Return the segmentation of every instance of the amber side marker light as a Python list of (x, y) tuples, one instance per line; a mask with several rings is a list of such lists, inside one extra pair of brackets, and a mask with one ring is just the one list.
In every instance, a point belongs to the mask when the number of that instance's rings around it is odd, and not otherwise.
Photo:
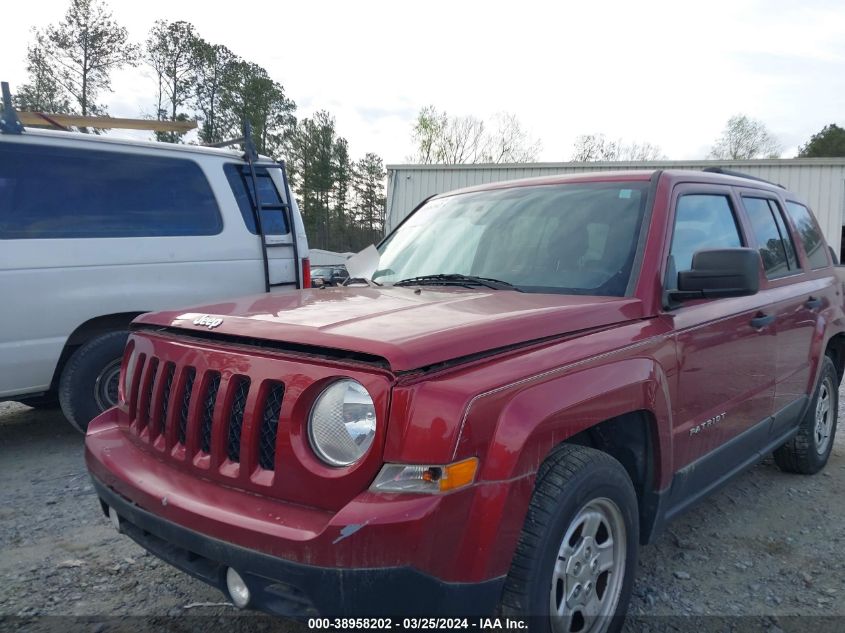
[(473, 457), (446, 465), (417, 465), (385, 464), (370, 489), (379, 492), (399, 492), (435, 494), (447, 492), (468, 486), (474, 482), (480, 461)]

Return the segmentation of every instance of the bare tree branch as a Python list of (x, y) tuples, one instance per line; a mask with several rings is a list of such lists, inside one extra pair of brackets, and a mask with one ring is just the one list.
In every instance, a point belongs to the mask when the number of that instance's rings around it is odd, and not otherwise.
[(752, 119), (745, 115), (740, 114), (730, 117), (722, 134), (712, 147), (709, 156), (710, 158), (730, 160), (744, 160), (763, 157), (770, 158), (776, 158), (780, 155), (781, 147), (777, 140), (761, 121)]
[(500, 113), (494, 116), (490, 124), (474, 116), (450, 116), (445, 112), (440, 112), (433, 106), (427, 106), (421, 110), (412, 130), (412, 137), (417, 148), (416, 154), (408, 159), (414, 162), (428, 164), (490, 163), (526, 162), (536, 160), (541, 146), (539, 140), (531, 139), (514, 114)]

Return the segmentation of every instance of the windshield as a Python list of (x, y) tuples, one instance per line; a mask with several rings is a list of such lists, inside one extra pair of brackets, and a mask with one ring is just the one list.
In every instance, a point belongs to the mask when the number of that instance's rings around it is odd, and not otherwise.
[(462, 194), (435, 199), (425, 204), (381, 244), (378, 268), (371, 279), (389, 284), (412, 278), (430, 275), (457, 274), (501, 280), (527, 292), (620, 296), (625, 294), (632, 268), (643, 218), (648, 182), (624, 182), (620, 183), (581, 183), (520, 187)]

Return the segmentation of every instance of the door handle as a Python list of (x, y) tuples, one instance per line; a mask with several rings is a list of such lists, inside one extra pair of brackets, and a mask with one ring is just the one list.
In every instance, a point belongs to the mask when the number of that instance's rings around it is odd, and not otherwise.
[(760, 329), (769, 325), (775, 321), (775, 315), (760, 314), (751, 319), (750, 323), (752, 327), (756, 329)]
[(810, 296), (804, 304), (807, 309), (814, 310), (820, 308), (822, 304), (822, 300), (821, 298)]

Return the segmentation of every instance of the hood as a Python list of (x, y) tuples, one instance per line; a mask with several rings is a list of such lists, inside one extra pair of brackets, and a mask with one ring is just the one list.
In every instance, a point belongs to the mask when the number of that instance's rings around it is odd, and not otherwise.
[[(383, 357), (394, 371), (406, 371), (498, 348), (526, 343), (535, 340), (642, 318), (642, 304), (640, 299), (524, 293), (467, 289), (422, 287), (419, 292), (409, 287), (359, 288), (337, 288), (256, 295), (184, 310), (150, 313), (135, 319), (137, 323), (337, 349)], [(196, 324), (204, 316), (209, 317)]]

